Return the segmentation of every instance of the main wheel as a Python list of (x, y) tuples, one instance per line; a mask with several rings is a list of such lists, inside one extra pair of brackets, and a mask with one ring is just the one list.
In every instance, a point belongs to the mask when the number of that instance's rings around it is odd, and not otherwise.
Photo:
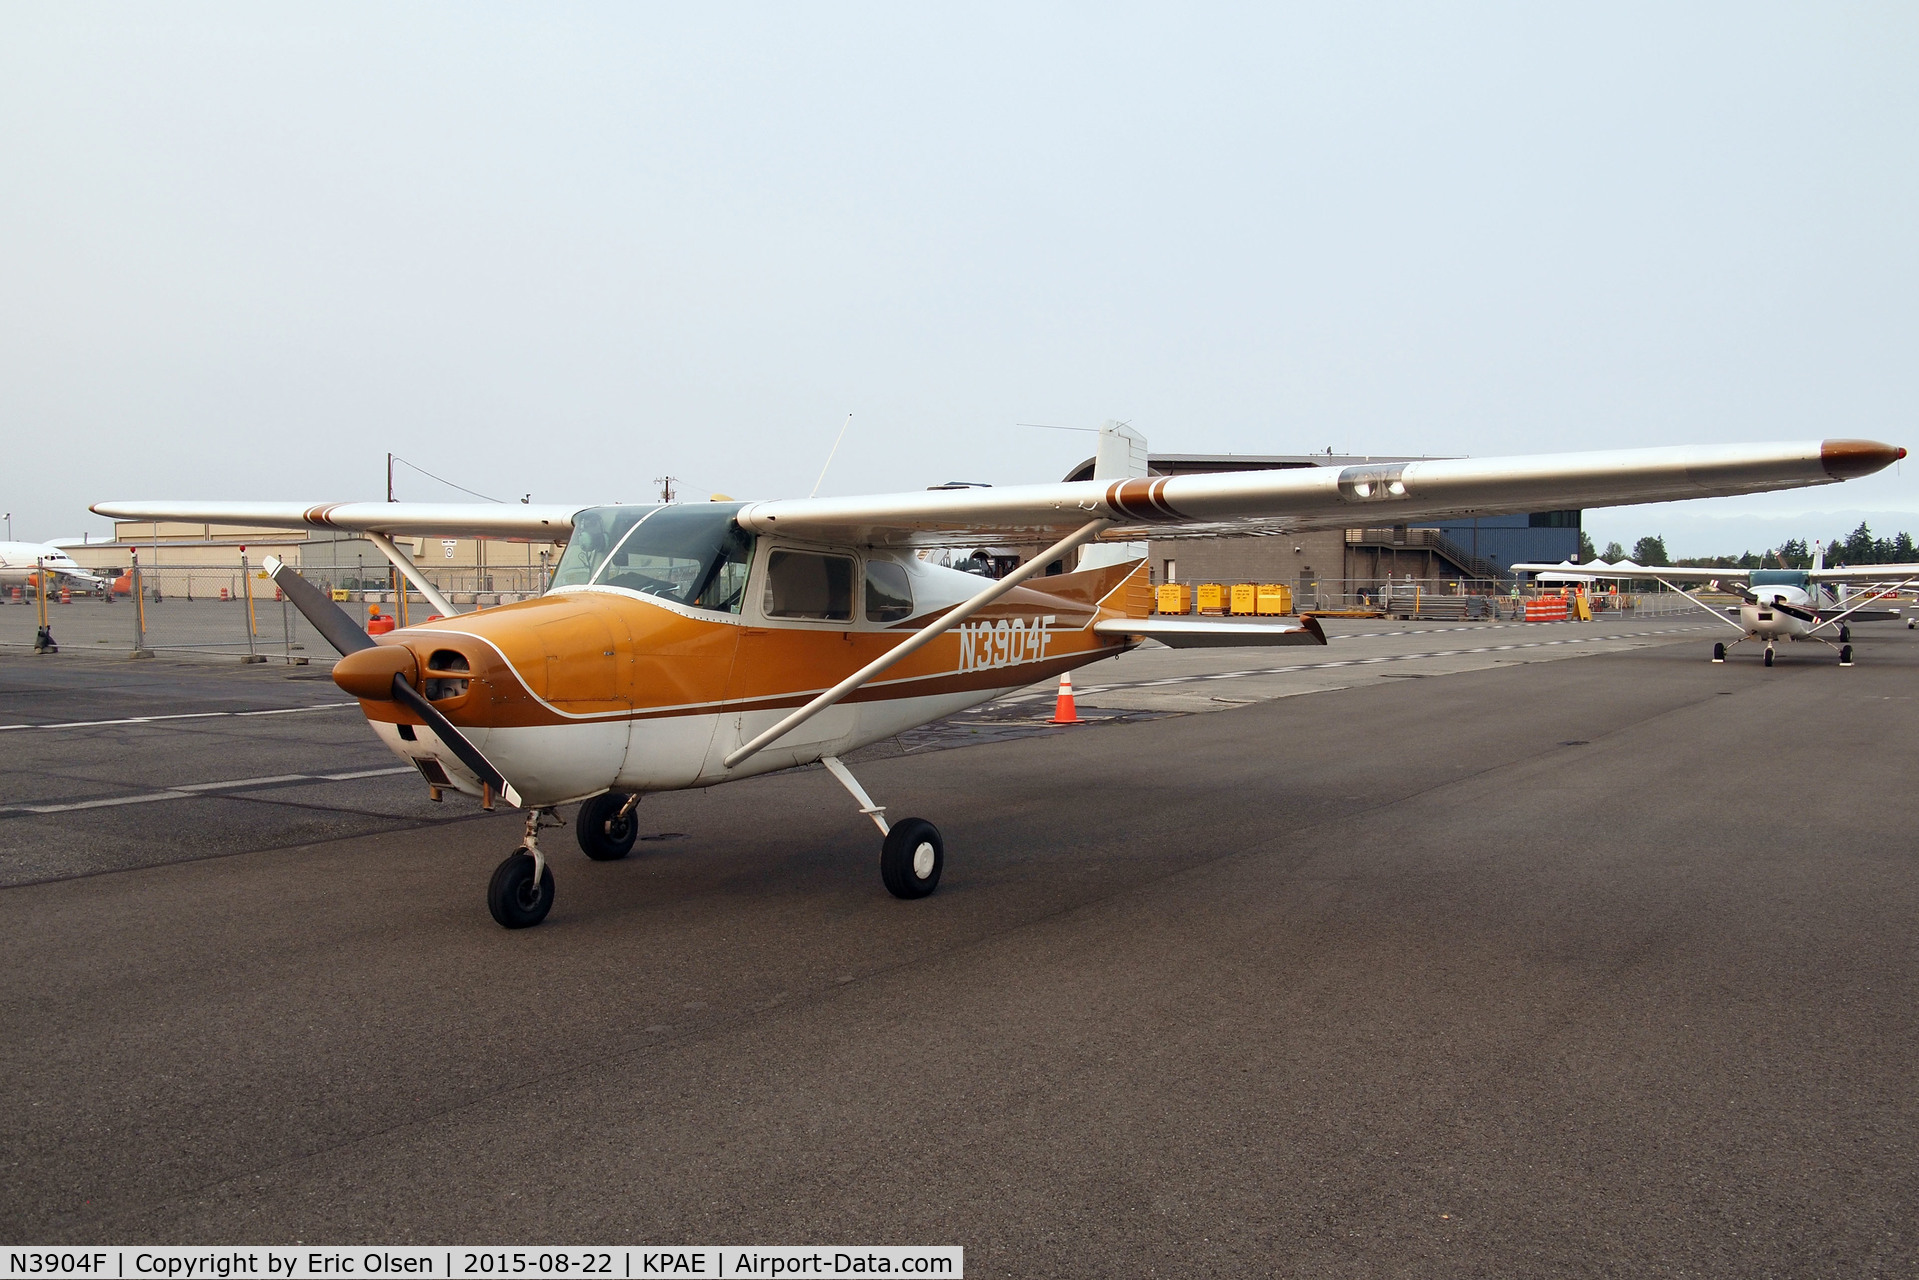
[(1840, 651), (1840, 666), (1851, 666), (1853, 663), (1853, 653), (1851, 645), (1842, 645)]
[(890, 893), (902, 899), (917, 899), (931, 894), (937, 887), (943, 867), (943, 841), (937, 828), (925, 819), (907, 818), (893, 825), (883, 844), (881, 863), (882, 880)]
[(631, 851), (637, 836), (636, 814), (630, 813), (621, 818), (620, 812), (628, 800), (626, 793), (606, 792), (583, 803), (576, 820), (576, 836), (581, 849), (592, 860), (609, 861), (622, 859)]
[(488, 891), (488, 906), (495, 920), (504, 928), (515, 929), (536, 926), (548, 915), (554, 899), (554, 878), (550, 867), (546, 868), (536, 884), (534, 877), (534, 858), (521, 849), (507, 857), (493, 874)]
[(1712, 660), (1713, 663), (1723, 663), (1725, 660), (1726, 652), (1724, 644), (1716, 642), (1713, 647)]
[(1764, 652), (1763, 661), (1763, 665), (1767, 667), (1773, 667), (1775, 659), (1774, 651), (1771, 647), (1767, 647)]
[(1851, 639), (1849, 625), (1843, 624), (1839, 630), (1839, 639), (1842, 645), (1849, 643)]

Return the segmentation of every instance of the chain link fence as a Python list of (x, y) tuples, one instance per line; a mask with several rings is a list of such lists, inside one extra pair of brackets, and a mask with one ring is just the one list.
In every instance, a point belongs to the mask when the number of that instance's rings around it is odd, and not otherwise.
[[(50, 587), (45, 604), (46, 624), (56, 645), (67, 652), (198, 654), (297, 664), (333, 662), (338, 656), (256, 565), (169, 565), (139, 569), (137, 600), (132, 572), (121, 575), (107, 592)], [(377, 611), (403, 625), (433, 617), (434, 610), (415, 589), (396, 595), (389, 576), (352, 571), (330, 579), (323, 568), (309, 568), (302, 574), (364, 628)], [(456, 572), (427, 575), (457, 608), (486, 607), (533, 597), (537, 592), (538, 570), (531, 574)], [(0, 607), (0, 647), (32, 649), (40, 628), (41, 603), (31, 584), (7, 591)], [(461, 578), (471, 587), (504, 580), (517, 590), (462, 589)]]

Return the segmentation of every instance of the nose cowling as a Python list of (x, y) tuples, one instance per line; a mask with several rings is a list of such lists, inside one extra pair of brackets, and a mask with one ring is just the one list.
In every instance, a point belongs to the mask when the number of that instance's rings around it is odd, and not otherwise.
[(378, 644), (344, 656), (334, 666), (333, 679), (342, 690), (358, 698), (381, 701), (391, 701), (393, 680), (396, 675), (401, 676), (410, 684), (417, 682), (418, 660), (410, 648), (403, 644)]

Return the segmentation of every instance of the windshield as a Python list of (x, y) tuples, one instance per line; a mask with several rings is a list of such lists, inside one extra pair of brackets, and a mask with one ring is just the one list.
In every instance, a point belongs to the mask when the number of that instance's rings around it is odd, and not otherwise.
[(591, 581), (611, 548), (640, 520), (660, 509), (656, 506), (620, 506), (587, 509), (576, 514), (573, 523), (573, 531), (551, 581), (550, 588), (585, 585)]
[[(555, 578), (555, 586), (587, 583), (617, 587), (695, 607), (739, 613), (754, 540), (733, 521), (743, 503), (706, 503), (638, 508), (604, 508), (582, 513), (575, 520), (576, 538), (583, 533), (597, 545), (583, 548), (576, 564), (571, 543)], [(610, 553), (598, 548), (611, 544)]]

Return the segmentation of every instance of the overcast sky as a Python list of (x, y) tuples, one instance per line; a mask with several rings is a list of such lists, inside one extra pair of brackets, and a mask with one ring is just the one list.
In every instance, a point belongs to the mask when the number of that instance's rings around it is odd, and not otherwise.
[[(1859, 435), (1919, 448), (1919, 5), (1324, 5), (1311, 8), (590, 5), (76, 6), (49, 2), (0, 6), (0, 497), (22, 538), (106, 528), (84, 507), (112, 497), (380, 498), (388, 449), (487, 495), (553, 501), (644, 500), (667, 473), (695, 494), (805, 495), (848, 413), (854, 418), (822, 493), (1053, 480), (1091, 452), (1091, 437), (1016, 425), (1129, 419), (1163, 452), (1498, 453)], [(1695, 525), (1732, 542), (1763, 525), (1820, 537), (1857, 512), (1919, 528), (1919, 465), (1833, 490), (1587, 517), (1599, 543)], [(402, 499), (460, 497), (403, 471)]]

